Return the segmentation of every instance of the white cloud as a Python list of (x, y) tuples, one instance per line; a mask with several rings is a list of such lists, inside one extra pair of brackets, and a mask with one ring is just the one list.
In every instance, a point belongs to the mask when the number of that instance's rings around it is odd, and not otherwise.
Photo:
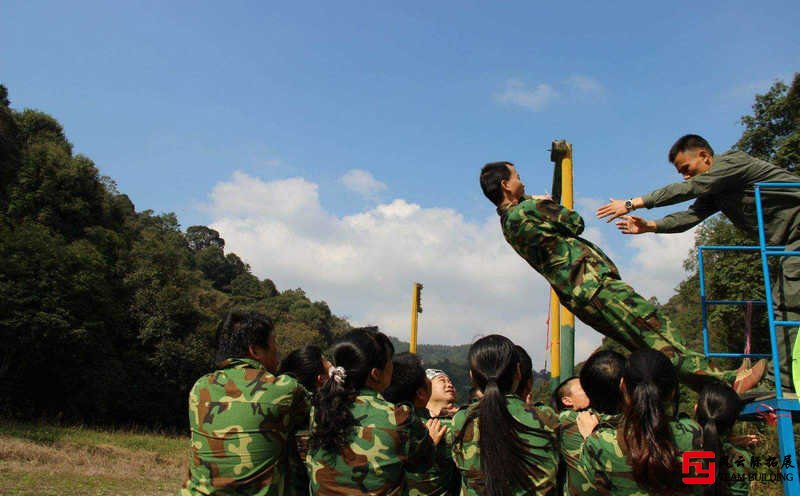
[(559, 96), (557, 91), (551, 86), (545, 83), (541, 83), (531, 88), (527, 86), (524, 82), (518, 79), (511, 79), (506, 82), (504, 91), (495, 95), (495, 100), (501, 103), (519, 106), (534, 111), (540, 111)]
[(359, 169), (351, 169), (344, 174), (339, 180), (346, 188), (359, 194), (366, 198), (374, 199), (381, 192), (387, 190), (387, 185), (377, 180), (370, 172)]
[(498, 220), (491, 207), (487, 204), (487, 218), (481, 222), (468, 221), (457, 211), (450, 208), (426, 207), (398, 199), (346, 216), (334, 216), (319, 203), (318, 185), (301, 178), (267, 182), (237, 171), (228, 181), (219, 183), (213, 188), (207, 208), (213, 219), (211, 225), (226, 239), (226, 248), (248, 261), (257, 277), (270, 277), (281, 289), (303, 287), (312, 299), (326, 300), (337, 314), (349, 316), (355, 324), (376, 323), (389, 333), (407, 340), (410, 325), (411, 289), (414, 281), (423, 282), (423, 312), (420, 322), (420, 343), (470, 343), (477, 335), (498, 332), (525, 346), (531, 354), (537, 367), (544, 365), (548, 288), (544, 279), (522, 260), (503, 239)]
[(567, 87), (571, 89), (573, 93), (582, 96), (586, 96), (598, 99), (605, 99), (605, 89), (599, 81), (592, 77), (581, 75), (573, 75), (567, 79), (565, 83)]

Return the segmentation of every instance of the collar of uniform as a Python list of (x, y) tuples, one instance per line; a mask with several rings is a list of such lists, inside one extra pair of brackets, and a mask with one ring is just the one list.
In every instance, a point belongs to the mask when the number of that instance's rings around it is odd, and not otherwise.
[(228, 358), (218, 363), (218, 368), (222, 369), (231, 368), (239, 369), (244, 368), (249, 368), (264, 369), (263, 365), (255, 359), (249, 358)]
[(365, 396), (374, 397), (382, 399), (384, 399), (381, 394), (371, 388), (365, 387), (358, 391), (358, 396)]
[(422, 419), (426, 420), (431, 418), (430, 412), (425, 408), (420, 408), (415, 406), (414, 408), (416, 416)]

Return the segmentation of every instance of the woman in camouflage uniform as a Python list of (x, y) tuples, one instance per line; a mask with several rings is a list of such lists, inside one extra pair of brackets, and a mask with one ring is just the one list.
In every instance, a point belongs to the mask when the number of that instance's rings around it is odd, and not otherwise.
[(472, 381), (484, 392), (482, 398), (456, 414), (453, 420), (452, 432), (456, 433), (453, 442), (453, 458), (461, 474), (463, 495), (519, 496), (529, 494), (551, 495), (556, 493), (556, 475), (558, 460), (555, 431), (559, 419), (550, 407), (528, 405), (514, 394), (521, 379), (518, 357), (513, 344), (509, 339), (499, 335), (489, 335), (478, 340), (470, 347), (469, 358)]
[(358, 494), (381, 495), (400, 495), (405, 488), (405, 470), (423, 471), (432, 464), (434, 445), (424, 424), (415, 415), (411, 405), (395, 405), (385, 400), (381, 394), (391, 382), (393, 346), (384, 334), (366, 329), (356, 329), (342, 336), (334, 346), (330, 355), (332, 363), (328, 379), (319, 391), (313, 403), (309, 452), (306, 458), (312, 495), (345, 495)]
[[(678, 380), (676, 369), (663, 353), (650, 349), (644, 349), (631, 354), (622, 379), (623, 413), (618, 426), (601, 423), (588, 436), (584, 444), (579, 465), (585, 479), (580, 486), (582, 495), (605, 494), (617, 496), (633, 496), (692, 493), (699, 486), (683, 485), (680, 461), (682, 452), (699, 449), (702, 430), (697, 423), (685, 416), (674, 418), (668, 415), (666, 405), (673, 400), (677, 390)], [(578, 422), (580, 427), (583, 419), (579, 417)]]

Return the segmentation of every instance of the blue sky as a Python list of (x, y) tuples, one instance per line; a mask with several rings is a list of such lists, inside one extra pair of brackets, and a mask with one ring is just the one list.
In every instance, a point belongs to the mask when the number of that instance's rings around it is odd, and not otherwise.
[[(305, 242), (313, 251), (333, 239), (345, 254), (329, 262), (369, 257), (386, 247), (368, 245), (383, 234), (389, 239), (410, 231), (423, 246), (441, 245), (436, 222), (456, 218), (466, 231), (492, 221), (493, 210), (480, 193), (476, 179), (480, 164), (500, 159), (516, 162), (530, 193), (542, 192), (550, 186), (549, 143), (563, 137), (575, 145), (576, 194), (588, 222), (599, 199), (641, 194), (679, 178), (666, 162), (666, 151), (677, 136), (691, 131), (705, 135), (720, 152), (735, 142), (742, 130), (737, 121), (775, 78), (787, 79), (800, 68), (800, 10), (795, 2), (631, 2), (546, 5), (534, 2), (323, 2), (283, 4), (260, 2), (65, 2), (5, 1), (0, 18), (0, 82), (8, 87), (14, 108), (41, 108), (61, 121), (77, 152), (87, 154), (142, 209), (177, 212), (183, 225), (207, 224), (230, 229), (222, 237), (264, 277), (280, 274), (278, 286), (306, 286), (313, 298), (328, 300), (336, 312), (398, 328), (407, 306), (404, 276), (436, 280), (437, 262), (398, 264), (392, 285), (377, 274), (352, 281), (346, 276), (348, 265), (339, 266), (341, 277), (309, 275), (300, 259), (293, 262), (265, 250), (293, 249)], [(675, 240), (634, 242), (591, 220), (592, 235), (639, 279), (644, 268), (665, 271), (661, 289), (646, 288), (663, 298), (681, 277), (680, 268), (644, 266), (653, 249), (684, 250)], [(260, 191), (317, 195), (310, 203), (276, 216), (250, 203), (236, 206), (221, 197), (225, 191), (239, 198)], [(378, 222), (415, 214), (404, 206), (418, 206), (432, 224), (411, 222), (396, 233), (373, 233), (357, 242), (351, 226), (339, 232), (335, 226), (375, 214)], [(468, 265), (471, 255), (494, 250), (528, 279), (538, 279), (499, 242), (500, 231), (486, 228), (496, 246), (472, 249), (469, 236), (443, 251), (466, 256), (451, 269)], [(430, 333), (435, 342), (464, 342), (472, 330), (443, 318), (436, 323), (451, 330)], [(526, 320), (523, 303), (510, 317), (494, 307), (486, 321), (495, 326)], [(429, 296), (452, 301), (459, 283), (445, 277)], [(389, 294), (403, 294), (402, 309), (391, 308), (395, 295), (382, 302), (370, 300), (376, 286), (385, 283)], [(256, 225), (268, 240), (282, 232), (288, 247), (251, 239)], [(467, 285), (498, 277), (487, 264)], [(320, 216), (302, 230), (297, 215)], [(397, 255), (414, 261), (417, 243)], [(314, 238), (313, 231), (330, 231), (330, 238)], [(531, 319), (542, 313), (538, 296)], [(510, 334), (523, 336), (529, 322)], [(315, 259), (317, 271), (326, 271), (325, 264)], [(390, 262), (375, 262), (378, 273)]]

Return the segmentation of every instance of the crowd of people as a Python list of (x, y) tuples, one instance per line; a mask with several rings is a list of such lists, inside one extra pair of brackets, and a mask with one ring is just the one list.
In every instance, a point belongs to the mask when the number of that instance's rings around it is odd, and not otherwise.
[[(395, 354), (390, 339), (373, 328), (354, 329), (341, 336), (326, 353), (312, 345), (291, 352), (279, 365), (272, 325), (268, 318), (251, 312), (232, 312), (220, 327), (218, 346), (219, 369), (197, 380), (189, 399), (192, 453), (190, 469), (181, 494), (451, 495), (596, 494), (630, 495), (704, 493), (711, 494), (748, 494), (748, 438), (731, 438), (731, 429), (742, 407), (741, 396), (761, 389), (794, 388), (791, 366), (797, 328), (778, 333), (778, 375), (768, 373), (766, 360), (731, 371), (714, 368), (707, 357), (688, 348), (685, 339), (663, 312), (622, 280), (615, 264), (600, 248), (582, 237), (584, 218), (547, 196), (529, 196), (512, 162), (486, 163), (480, 174), (481, 190), (497, 209), (503, 236), (519, 255), (547, 280), (562, 304), (586, 324), (627, 348), (630, 356), (601, 350), (589, 357), (579, 374), (556, 387), (551, 405), (532, 403), (532, 363), (526, 351), (498, 333), (485, 336), (472, 343), (468, 355), (471, 385), (469, 404), (456, 408), (454, 387), (444, 371), (426, 369), (418, 357), (407, 353)], [(760, 182), (799, 182), (792, 173), (736, 150), (716, 156), (708, 141), (695, 134), (677, 139), (667, 157), (684, 180), (629, 200), (613, 200), (597, 210), (597, 217), (615, 221), (624, 234), (683, 232), (719, 210), (750, 236), (756, 235), (754, 187)], [(800, 246), (800, 188), (786, 188), (764, 198), (765, 235), (770, 244), (797, 251)], [(778, 319), (792, 321), (800, 320), (800, 257), (784, 257), (773, 279), (773, 309)], [(704, 486), (683, 484), (682, 452), (701, 450), (714, 452), (714, 483)], [(653, 221), (630, 215), (634, 210), (674, 204), (694, 198), (690, 209)], [(700, 393), (694, 419), (677, 414), (679, 379)]]
[[(532, 361), (525, 350), (500, 334), (485, 335), (471, 345), (468, 356), (472, 388), (468, 405), (456, 406), (456, 391), (445, 371), (426, 368), (417, 354), (396, 353), (389, 338), (374, 328), (356, 328), (337, 338), (328, 351), (312, 345), (291, 351), (279, 364), (273, 326), (269, 318), (251, 311), (232, 311), (221, 325), (218, 334), (219, 369), (199, 379), (190, 393), (191, 463), (181, 494), (316, 495), (460, 495), (696, 494), (700, 488), (682, 483), (681, 453), (700, 449), (714, 452), (720, 461), (747, 454), (741, 441), (728, 438), (741, 406), (739, 397), (725, 381), (709, 381), (701, 388), (695, 419), (676, 414), (678, 370), (664, 353), (646, 347), (626, 357), (604, 349), (589, 356), (578, 376), (566, 380), (555, 389), (551, 404), (532, 403)], [(704, 488), (711, 494), (748, 494), (748, 483), (727, 473), (749, 469), (718, 462), (716, 484)]]

